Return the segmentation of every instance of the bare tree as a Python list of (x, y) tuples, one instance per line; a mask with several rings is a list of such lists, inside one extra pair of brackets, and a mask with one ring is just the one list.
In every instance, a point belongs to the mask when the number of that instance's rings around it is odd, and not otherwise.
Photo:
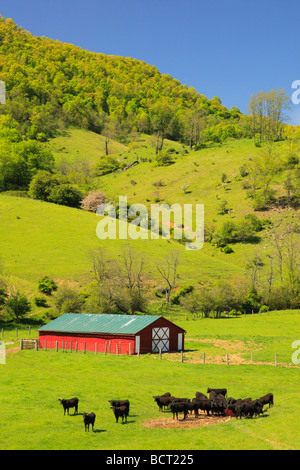
[(178, 275), (177, 273), (179, 262), (180, 253), (177, 251), (172, 251), (169, 256), (167, 256), (164, 262), (156, 263), (157, 270), (165, 282), (166, 284), (166, 303), (167, 301), (169, 304), (171, 291), (174, 289)]

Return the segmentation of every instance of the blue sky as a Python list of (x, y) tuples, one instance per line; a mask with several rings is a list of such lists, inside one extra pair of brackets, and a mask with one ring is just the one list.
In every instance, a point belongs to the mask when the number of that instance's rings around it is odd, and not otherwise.
[[(236, 105), (245, 114), (251, 93), (256, 93), (261, 90), (268, 91), (273, 88), (283, 88), (291, 97), (294, 90), (291, 87), (293, 80), (300, 80), (299, 54), (300, 44), (300, 30), (299, 26), (300, 8), (300, 0), (205, 0), (61, 0), (1, 0), (0, 13), (6, 18), (11, 18), (20, 26), (35, 35), (48, 37), (73, 44), (91, 51), (136, 58), (157, 67), (161, 73), (168, 73), (182, 83), (192, 87), (209, 98), (219, 96), (223, 104), (229, 108)], [(300, 105), (292, 104), (289, 122), (300, 125)]]

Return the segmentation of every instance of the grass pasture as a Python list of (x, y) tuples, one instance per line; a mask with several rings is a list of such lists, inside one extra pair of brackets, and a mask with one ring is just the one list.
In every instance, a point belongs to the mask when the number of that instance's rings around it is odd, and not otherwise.
[[(203, 319), (174, 321), (187, 330), (186, 350), (182, 364), (179, 354), (164, 354), (160, 360), (159, 355), (121, 356), (86, 353), (24, 350), (7, 354), (6, 364), (0, 364), (0, 398), (2, 414), (2, 430), (0, 438), (0, 449), (61, 450), (65, 449), (132, 450), (273, 450), (300, 449), (300, 434), (298, 428), (300, 409), (298, 394), (300, 383), (299, 367), (291, 364), (292, 342), (299, 337), (299, 316), (295, 311), (261, 316), (257, 315), (233, 319)], [(193, 398), (196, 391), (205, 392), (208, 387), (227, 387), (229, 396), (257, 398), (269, 392), (274, 394), (274, 406), (259, 418), (237, 420), (233, 418), (220, 421), (189, 417), (186, 423), (180, 418), (175, 427), (170, 412), (160, 413), (152, 396), (169, 391), (176, 396)], [(244, 344), (251, 343), (253, 347), (259, 347), (259, 354), (267, 361), (276, 350), (280, 359), (277, 367), (272, 364), (226, 363), (203, 363), (194, 359), (196, 354), (201, 360), (202, 350), (216, 357), (224, 352), (218, 341), (222, 335), (230, 355)], [(129, 398), (131, 406), (127, 425), (116, 424), (108, 400)], [(79, 397), (79, 415), (74, 417), (72, 408), (69, 416), (65, 416), (57, 398)], [(96, 413), (95, 432), (84, 433), (82, 412), (92, 412)], [(4, 332), (4, 341), (12, 341), (15, 336), (15, 328)], [(18, 334), (28, 336), (28, 330), (24, 328)], [(31, 337), (36, 337), (37, 332), (31, 329)], [(194, 357), (188, 356), (193, 347)], [(238, 353), (242, 355), (246, 352), (241, 349)], [(200, 342), (203, 338), (210, 342)]]

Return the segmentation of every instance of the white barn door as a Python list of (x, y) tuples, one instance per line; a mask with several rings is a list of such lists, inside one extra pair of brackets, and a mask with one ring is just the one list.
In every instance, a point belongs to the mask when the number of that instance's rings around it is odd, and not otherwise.
[(152, 352), (154, 353), (159, 352), (160, 348), (163, 352), (165, 352), (169, 351), (169, 335), (170, 337), (169, 327), (160, 327), (156, 328), (152, 328)]

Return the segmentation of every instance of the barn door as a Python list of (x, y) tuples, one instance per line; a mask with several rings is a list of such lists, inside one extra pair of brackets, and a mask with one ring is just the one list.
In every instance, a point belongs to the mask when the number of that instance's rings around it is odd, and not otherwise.
[(159, 348), (160, 349), (164, 352), (169, 351), (169, 327), (160, 327), (156, 328), (152, 328), (152, 352), (159, 352)]

